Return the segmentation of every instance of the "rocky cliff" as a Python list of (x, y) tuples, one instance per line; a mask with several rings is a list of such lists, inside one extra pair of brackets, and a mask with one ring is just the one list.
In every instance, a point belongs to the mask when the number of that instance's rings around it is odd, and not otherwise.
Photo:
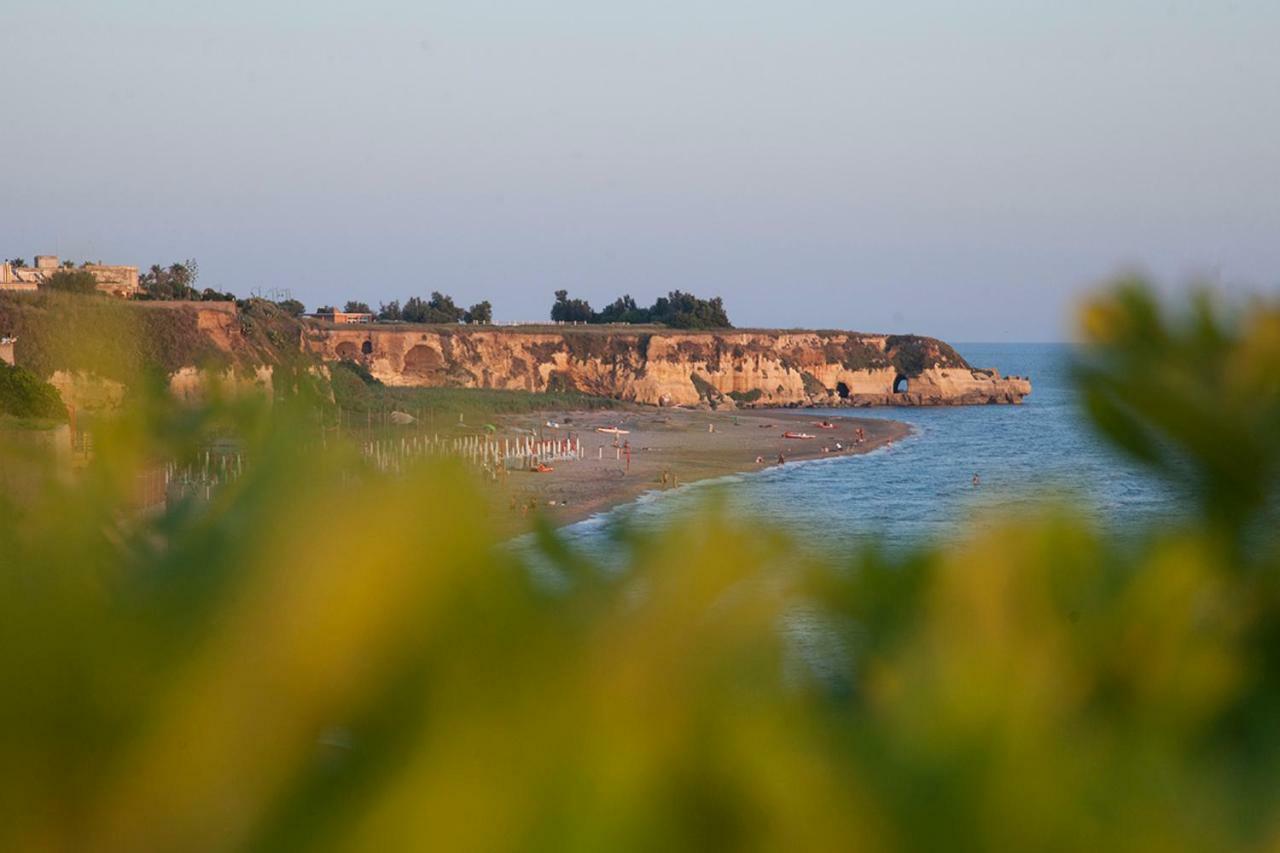
[(997, 370), (972, 368), (951, 346), (933, 338), (835, 332), (750, 331), (690, 332), (641, 327), (601, 328), (526, 327), (509, 329), (426, 326), (340, 326), (316, 324), (306, 334), (306, 345), (323, 360), (357, 360), (385, 384), (402, 386), (492, 388), (533, 391), (574, 390), (653, 405), (693, 405), (798, 406), (943, 405), (1017, 403), (1032, 390), (1025, 377), (1002, 377)]
[(143, 377), (162, 378), (176, 396), (198, 397), (211, 374), (225, 387), (280, 393), (316, 369), (317, 361), (351, 360), (362, 363), (383, 383), (400, 386), (514, 389), (528, 391), (571, 390), (653, 405), (838, 406), (1017, 403), (1032, 390), (1028, 379), (972, 367), (946, 343), (932, 338), (829, 331), (738, 330), (703, 332), (651, 327), (496, 327), (300, 324), (270, 303), (144, 303), (43, 293), (0, 296), (0, 334), (15, 335), (14, 360), (59, 387), (65, 401), (82, 409), (111, 408)]
[(296, 321), (270, 303), (254, 301), (241, 308), (234, 303), (135, 302), (102, 297), (52, 293), (0, 294), (0, 335), (14, 335), (14, 361), (55, 385), (65, 402), (81, 411), (109, 410), (118, 406), (132, 386), (164, 382), (176, 397), (189, 398), (201, 397), (211, 376), (227, 392), (275, 394), (281, 384), (280, 368), (288, 378), (315, 362), (301, 347), (302, 329)]

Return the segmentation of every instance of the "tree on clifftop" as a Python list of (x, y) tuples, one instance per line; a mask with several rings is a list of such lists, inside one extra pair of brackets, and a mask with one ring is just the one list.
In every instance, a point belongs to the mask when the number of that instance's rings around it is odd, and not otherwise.
[(591, 307), (587, 301), (580, 299), (569, 300), (567, 290), (557, 290), (555, 294), (555, 302), (552, 307), (550, 316), (554, 322), (573, 323), (592, 323), (594, 317)]
[(489, 301), (485, 300), (472, 306), (466, 312), (464, 316), (464, 322), (468, 324), (492, 324), (492, 307)]
[(690, 329), (732, 328), (721, 298), (702, 299), (690, 293), (672, 291), (665, 297), (659, 297), (651, 308), (641, 308), (628, 293), (596, 314), (585, 300), (569, 298), (566, 290), (555, 292), (556, 300), (551, 312), (551, 319), (557, 322), (614, 323), (658, 323), (675, 328)]
[(609, 323), (645, 323), (650, 322), (649, 310), (639, 307), (635, 300), (627, 293), (609, 305), (595, 316), (592, 322)]
[(390, 303), (380, 304), (377, 314), (377, 320), (385, 322), (400, 322), (403, 318), (401, 306), (398, 300), (392, 300)]
[(733, 328), (724, 309), (722, 299), (718, 297), (708, 300), (701, 299), (692, 294), (682, 292), (677, 290), (657, 299), (650, 313), (652, 322), (663, 323), (674, 328), (692, 329)]
[(364, 313), (369, 314), (373, 313), (371, 308), (367, 303), (358, 301), (347, 301), (343, 309), (344, 313)]
[(193, 258), (183, 262), (171, 264), (167, 268), (158, 264), (153, 265), (139, 277), (139, 284), (147, 299), (166, 301), (199, 299), (200, 295), (195, 286), (199, 273), (198, 264)]
[(460, 323), (464, 318), (465, 312), (454, 303), (452, 298), (439, 292), (433, 292), (429, 301), (425, 301), (418, 297), (412, 297), (405, 302), (401, 313), (404, 321), (414, 323), (428, 323), (437, 324)]

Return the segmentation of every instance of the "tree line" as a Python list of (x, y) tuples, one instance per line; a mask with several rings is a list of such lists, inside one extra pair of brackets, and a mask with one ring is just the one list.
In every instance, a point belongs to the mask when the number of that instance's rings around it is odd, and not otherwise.
[[(432, 323), (437, 324), (459, 323), (474, 324), (492, 324), (492, 304), (486, 299), (465, 309), (455, 304), (452, 297), (434, 290), (429, 299), (411, 297), (402, 304), (397, 300), (380, 304), (376, 312), (364, 301), (348, 301), (342, 310), (346, 313), (363, 313), (372, 315), (380, 322)], [(318, 309), (318, 313), (334, 312), (334, 307), (326, 306)]]
[(566, 290), (557, 290), (551, 312), (551, 319), (556, 322), (598, 324), (620, 323), (637, 324), (661, 324), (674, 328), (693, 329), (732, 328), (721, 298), (704, 299), (678, 290), (672, 291), (665, 297), (660, 297), (648, 308), (641, 308), (629, 294), (622, 296), (599, 312), (594, 311), (585, 299), (570, 299)]
[[(570, 298), (564, 289), (555, 291), (550, 317), (553, 322), (596, 324), (657, 324), (684, 329), (732, 328), (721, 298), (703, 299), (691, 293), (673, 290), (647, 307), (641, 307), (631, 295), (625, 294), (597, 312), (585, 299)], [(486, 299), (467, 308), (457, 305), (451, 296), (434, 290), (427, 299), (416, 296), (380, 304), (376, 311), (365, 301), (351, 300), (344, 303), (343, 312), (370, 314), (376, 321), (433, 324), (492, 324), (493, 306)], [(155, 264), (140, 274), (138, 299), (164, 301), (240, 301), (234, 293), (198, 287), (199, 265), (193, 258), (167, 265)], [(58, 271), (48, 276), (41, 286), (53, 290), (81, 293), (97, 292), (97, 283), (92, 273), (67, 260)], [(289, 298), (274, 303), (292, 316), (301, 316), (307, 310), (301, 301)], [(331, 313), (337, 310), (333, 305), (317, 307), (317, 313)], [(25, 267), (24, 259), (9, 260), (15, 268)]]

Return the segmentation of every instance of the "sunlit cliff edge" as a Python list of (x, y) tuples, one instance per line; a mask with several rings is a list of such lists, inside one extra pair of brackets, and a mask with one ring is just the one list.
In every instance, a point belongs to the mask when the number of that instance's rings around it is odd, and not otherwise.
[(127, 386), (144, 375), (162, 379), (177, 397), (198, 396), (212, 371), (224, 385), (281, 394), (280, 367), (316, 369), (322, 361), (351, 360), (363, 364), (374, 377), (391, 386), (507, 389), (534, 392), (571, 390), (649, 405), (782, 406), (960, 405), (1020, 402), (1032, 390), (1029, 379), (970, 366), (952, 347), (934, 338), (831, 331), (732, 330), (686, 331), (644, 326), (479, 326), (341, 325), (293, 319), (270, 303), (142, 303), (92, 298), (33, 295), (0, 298), (0, 331), (16, 336), (16, 361), (56, 385), (68, 404), (112, 407), (123, 398)]
[(376, 378), (391, 386), (494, 388), (530, 391), (573, 390), (652, 405), (696, 405), (797, 406), (948, 405), (1018, 403), (1032, 391), (1029, 378), (1001, 376), (998, 370), (971, 367), (952, 347), (934, 338), (827, 331), (734, 330), (684, 331), (653, 327), (557, 327), (481, 328), (311, 324), (305, 338), (308, 348), (325, 360), (346, 359), (361, 362)]

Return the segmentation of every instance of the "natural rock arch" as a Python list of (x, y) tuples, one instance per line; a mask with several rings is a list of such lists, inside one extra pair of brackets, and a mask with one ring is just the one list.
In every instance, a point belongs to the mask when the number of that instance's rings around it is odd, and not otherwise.
[(848, 399), (850, 395), (850, 387), (844, 382), (842, 381), (837, 383), (836, 390), (840, 399)]
[(411, 348), (406, 354), (404, 360), (404, 374), (425, 375), (444, 369), (444, 362), (440, 353), (431, 347), (420, 344)]
[(904, 375), (898, 374), (895, 379), (893, 385), (893, 393), (898, 394), (904, 394), (908, 392), (909, 388), (909, 379)]

